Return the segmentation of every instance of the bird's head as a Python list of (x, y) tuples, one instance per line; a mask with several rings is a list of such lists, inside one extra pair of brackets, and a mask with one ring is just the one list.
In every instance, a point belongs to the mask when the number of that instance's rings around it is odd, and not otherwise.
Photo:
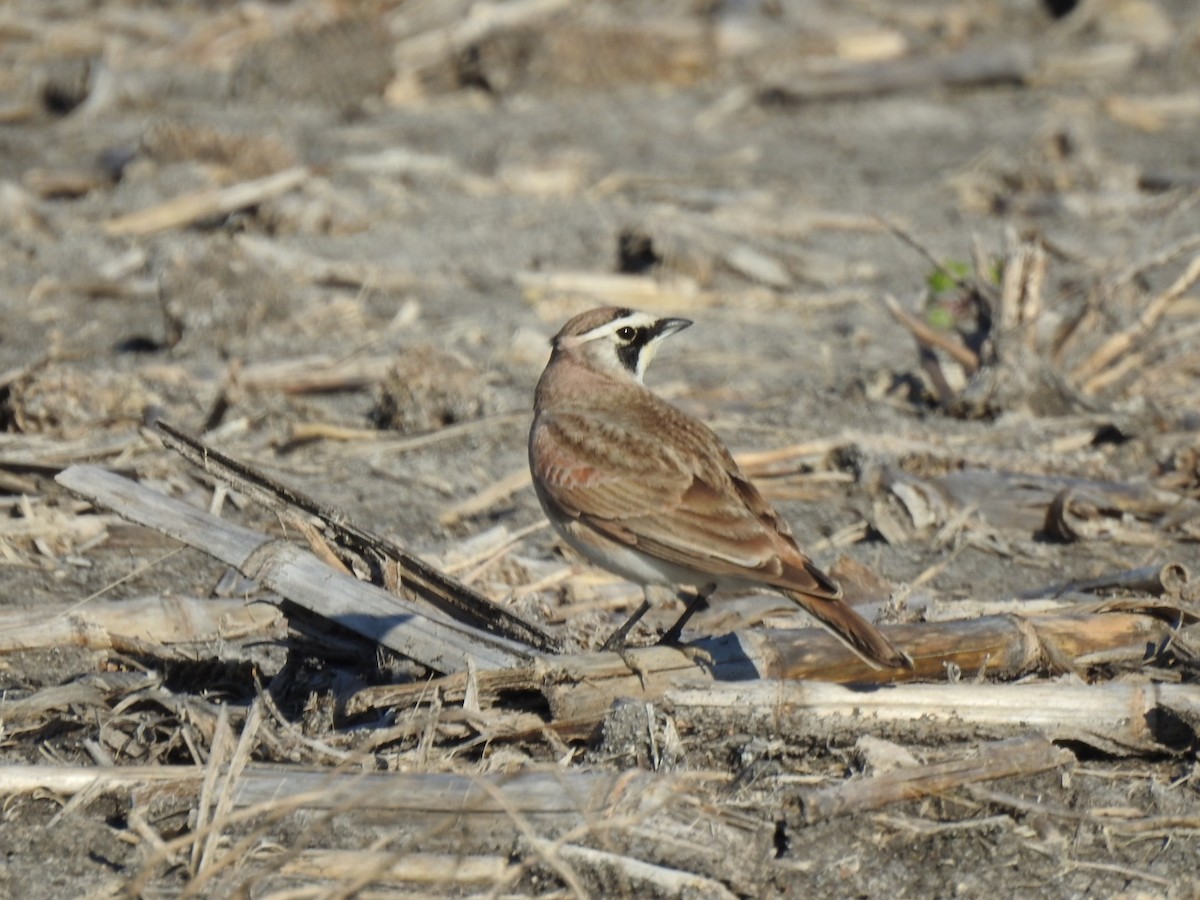
[(626, 308), (604, 307), (583, 313), (569, 320), (552, 340), (555, 353), (568, 354), (594, 370), (620, 378), (631, 378), (640, 384), (660, 340), (693, 324), (691, 320), (680, 318), (660, 318), (647, 313)]

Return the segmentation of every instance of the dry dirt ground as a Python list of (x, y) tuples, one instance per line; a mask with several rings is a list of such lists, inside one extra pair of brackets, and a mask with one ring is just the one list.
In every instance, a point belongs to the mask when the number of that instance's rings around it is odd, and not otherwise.
[[(891, 615), (917, 622), (929, 604), (1002, 600), (1068, 581), (1172, 562), (1200, 570), (1196, 529), (1127, 510), (1102, 529), (1049, 536), (1040, 524), (985, 526), (971, 514), (901, 534), (881, 521), (880, 471), (932, 476), (962, 468), (1085, 477), (1197, 496), (1199, 296), (1185, 274), (1200, 246), (1200, 16), (1191, 0), (1085, 0), (1061, 19), (1031, 0), (702, 3), (233, 2), (159, 3), (13, 0), (0, 12), (0, 609), (34, 625), (51, 606), (212, 595), (226, 567), (148, 530), (107, 520), (54, 484), (58, 469), (93, 461), (208, 508), (215, 487), (141, 426), (148, 409), (429, 559), (462, 564), (485, 594), (557, 632), (571, 652), (595, 646), (637, 594), (577, 566), (555, 545), (521, 473), (531, 397), (553, 331), (574, 312), (608, 302), (689, 316), (696, 325), (663, 347), (648, 379), (654, 388), (712, 425), (738, 453), (810, 444), (766, 489), (823, 566), (848, 556), (906, 599)], [(845, 737), (786, 744), (775, 734), (682, 729), (673, 769), (727, 772), (776, 832), (769, 861), (747, 861), (745, 879), (697, 864), (705, 879), (679, 890), (572, 861), (552, 865), (519, 842), (491, 848), (509, 863), (499, 884), (277, 876), (272, 854), (291, 844), (391, 850), (388, 822), (234, 823), (204, 850), (211, 860), (257, 836), (197, 889), (201, 895), (292, 896), (656, 894), (800, 896), (1195, 896), (1200, 893), (1200, 788), (1188, 729), (1171, 747), (1123, 751), (1070, 741), (1071, 766), (806, 825), (787, 801), (796, 785), (835, 784), (871, 766)], [(313, 739), (349, 748), (351, 727), (322, 712), (341, 683), (423, 678), (429, 673), (345, 636), (335, 647), (293, 632), (285, 667), (283, 644), (187, 665), (114, 649), (43, 647), (0, 655), (0, 763), (201, 765), (207, 738), (161, 697), (199, 697), (244, 713), (259, 679), (272, 682), (281, 716)], [(116, 896), (136, 878), (144, 896), (178, 896), (194, 881), (196, 857), (153, 855), (196, 825), (187, 803), (156, 818), (119, 791), (64, 806), (64, 794), (7, 789), (0, 815), (0, 894), (15, 897)], [(1068, 401), (1044, 404), (1044, 384), (995, 391), (981, 404), (940, 403), (913, 339), (884, 306), (886, 295), (947, 334), (981, 326), (961, 291), (928, 298), (933, 263), (898, 231), (956, 272), (995, 289), (996, 261), (1029, 239), (1045, 253), (1033, 352), (1069, 383)], [(377, 767), (482, 772), (509, 765), (653, 766), (613, 737), (468, 740), (455, 730), (380, 743)], [(1027, 678), (1192, 682), (1197, 669), (1185, 652), (1138, 673), (1123, 665), (1034, 666)], [(312, 746), (274, 739), (252, 749), (255, 760), (328, 763)], [(923, 763), (970, 751), (933, 730), (907, 747)], [(276, 519), (233, 495), (222, 515), (275, 534)], [(95, 678), (156, 677), (157, 702)], [(1080, 369), (1108, 335), (1133, 338), (1102, 366)], [(21, 706), (52, 688), (85, 684), (91, 697)], [(1035, 364), (1018, 355), (992, 367), (1002, 383)], [(1110, 828), (1105, 817), (1158, 826)], [(667, 613), (637, 633), (648, 643)]]

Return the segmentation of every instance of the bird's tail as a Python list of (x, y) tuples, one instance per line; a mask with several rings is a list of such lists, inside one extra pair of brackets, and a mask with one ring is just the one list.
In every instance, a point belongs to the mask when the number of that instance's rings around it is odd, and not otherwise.
[(792, 590), (784, 590), (785, 595), (817, 619), (819, 623), (857, 655), (874, 668), (913, 669), (914, 665), (912, 659), (893, 645), (881, 632), (841, 599), (816, 596)]

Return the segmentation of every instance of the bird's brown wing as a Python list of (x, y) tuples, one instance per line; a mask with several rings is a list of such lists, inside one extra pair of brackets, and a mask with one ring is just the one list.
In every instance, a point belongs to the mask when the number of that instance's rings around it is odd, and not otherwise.
[(574, 412), (540, 414), (531, 435), (531, 463), (546, 495), (566, 513), (611, 538), (637, 547), (645, 553), (706, 575), (739, 577), (771, 586), (831, 599), (840, 597), (840, 589), (798, 549), (787, 526), (741, 472), (715, 435), (697, 421), (680, 418), (662, 423), (674, 439), (668, 442), (646, 428)]

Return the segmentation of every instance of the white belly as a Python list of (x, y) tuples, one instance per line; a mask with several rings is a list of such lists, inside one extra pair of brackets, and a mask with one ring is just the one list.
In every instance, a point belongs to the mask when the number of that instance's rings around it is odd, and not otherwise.
[(551, 517), (551, 523), (561, 538), (582, 556), (590, 562), (639, 585), (681, 585), (702, 586), (705, 582), (705, 576), (691, 569), (673, 564), (643, 553), (632, 547), (600, 536), (575, 520), (562, 525)]

